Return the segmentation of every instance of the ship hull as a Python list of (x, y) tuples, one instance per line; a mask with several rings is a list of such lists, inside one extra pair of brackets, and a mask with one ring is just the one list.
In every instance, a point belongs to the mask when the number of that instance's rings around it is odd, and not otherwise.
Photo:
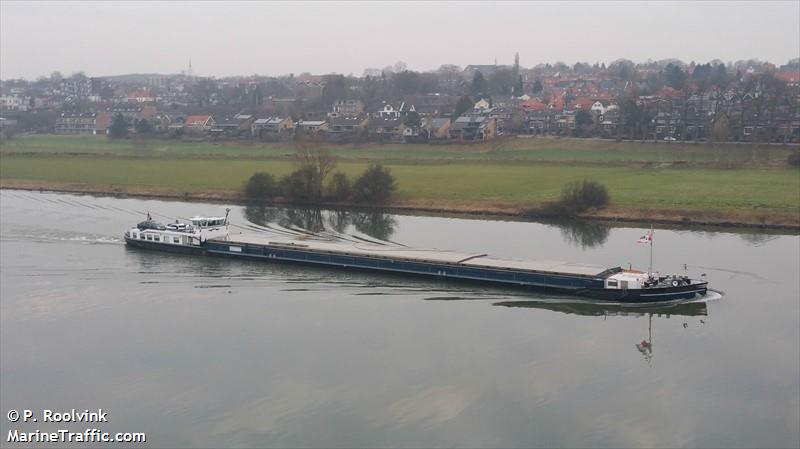
[(255, 259), (276, 263), (284, 263), (381, 273), (422, 276), (442, 280), (474, 283), (571, 296), (578, 296), (596, 300), (623, 303), (653, 303), (693, 299), (705, 295), (707, 291), (707, 283), (694, 283), (682, 286), (641, 289), (603, 289), (603, 279), (591, 276), (563, 273), (528, 272), (502, 268), (485, 268), (473, 266), (468, 267), (457, 264), (428, 262), (420, 260), (395, 259), (373, 255), (360, 255), (314, 251), (265, 245), (239, 245), (229, 241), (207, 241), (201, 246), (174, 245), (126, 238), (126, 243), (131, 246), (149, 250), (238, 258)]
[(264, 245), (239, 245), (234, 242), (212, 240), (204, 244), (209, 255), (266, 260), (265, 261), (329, 267), (343, 269), (422, 276), (441, 280), (466, 282), (574, 296), (580, 296), (596, 300), (625, 303), (653, 303), (692, 299), (707, 294), (706, 282), (674, 287), (639, 289), (606, 289), (602, 278), (575, 274), (520, 271), (504, 268), (486, 268), (444, 263), (432, 263), (419, 260), (393, 259), (387, 257), (332, 253)]
[(194, 246), (180, 245), (176, 245), (129, 238), (130, 237), (125, 237), (126, 244), (130, 247), (176, 253), (202, 255), (206, 254), (205, 248)]
[(674, 287), (668, 287), (641, 289), (618, 290), (616, 289), (592, 289), (585, 291), (580, 291), (576, 292), (578, 295), (585, 296), (590, 298), (613, 302), (638, 303), (651, 303), (694, 299), (707, 295), (707, 282), (702, 282)]

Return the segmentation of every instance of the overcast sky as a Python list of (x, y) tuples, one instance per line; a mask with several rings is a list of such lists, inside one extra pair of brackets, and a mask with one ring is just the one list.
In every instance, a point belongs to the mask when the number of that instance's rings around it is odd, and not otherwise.
[(190, 58), (196, 75), (262, 75), (339, 73), (360, 75), (366, 67), (381, 68), (403, 60), (411, 70), (432, 70), (445, 63), (463, 65), (513, 62), (514, 52), (519, 51), (521, 66), (529, 67), (544, 62), (608, 62), (622, 57), (637, 61), (677, 58), (688, 61), (759, 59), (781, 64), (800, 55), (800, 1), (768, 2), (596, 2), (560, 3), (524, 2), (501, 3), (449, 2), (433, 3), (411, 2), (305, 3), (231, 2), (21, 2), (0, 0), (0, 78), (35, 78), (59, 70), (65, 75), (81, 70), (92, 76), (132, 73), (176, 73), (186, 69)]

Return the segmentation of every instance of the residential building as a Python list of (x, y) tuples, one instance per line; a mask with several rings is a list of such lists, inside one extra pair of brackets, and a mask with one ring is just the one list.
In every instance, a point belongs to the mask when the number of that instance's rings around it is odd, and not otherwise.
[(417, 111), (413, 104), (405, 102), (401, 102), (400, 106), (396, 108), (392, 105), (388, 103), (384, 103), (383, 108), (378, 111), (377, 116), (384, 119), (389, 119), (400, 118), (405, 117), (408, 113)]
[(371, 138), (381, 141), (393, 141), (398, 142), (402, 141), (403, 133), (406, 127), (403, 123), (403, 120), (398, 117), (378, 117), (368, 121), (367, 125), (369, 134)]
[(443, 140), (449, 138), (449, 129), (451, 125), (451, 120), (448, 118), (435, 118), (427, 117), (423, 123), (423, 129), (427, 132), (429, 140)]
[(96, 121), (96, 114), (92, 113), (63, 113), (56, 121), (54, 130), (55, 134), (88, 134), (92, 135), (97, 134)]
[(359, 115), (357, 116), (344, 116), (330, 117), (328, 120), (328, 134), (347, 134), (358, 133), (366, 129), (368, 118), (364, 115)]
[(272, 140), (276, 140), (288, 137), (292, 135), (294, 131), (294, 122), (289, 117), (268, 117), (254, 120), (251, 126), (251, 137)]
[(449, 128), (449, 132), (450, 138), (464, 140), (482, 140), (495, 138), (497, 130), (496, 119), (491, 118), (484, 116), (461, 116), (456, 119)]
[(328, 123), (324, 120), (301, 120), (297, 123), (296, 127), (303, 132), (307, 134), (314, 134), (328, 130)]
[(251, 135), (251, 126), (255, 120), (254, 116), (249, 114), (238, 114), (234, 116), (214, 123), (210, 131), (212, 135), (230, 137), (245, 137)]
[(343, 100), (336, 100), (333, 105), (332, 109), (334, 114), (339, 115), (352, 116), (362, 114), (364, 111), (364, 106), (363, 102), (359, 100), (349, 99)]
[(0, 96), (0, 110), (9, 111), (28, 111), (30, 104), (30, 99), (20, 95), (16, 94), (10, 95), (4, 95)]
[(187, 117), (184, 123), (184, 130), (189, 133), (198, 134), (204, 134), (211, 130), (215, 123), (215, 121), (211, 115), (193, 115)]

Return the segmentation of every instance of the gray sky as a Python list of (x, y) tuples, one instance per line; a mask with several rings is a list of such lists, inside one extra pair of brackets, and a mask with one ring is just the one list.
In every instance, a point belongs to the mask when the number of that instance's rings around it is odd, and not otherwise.
[(448, 2), (435, 3), (397, 2), (322, 3), (234, 2), (37, 2), (0, 1), (0, 79), (21, 77), (31, 79), (58, 70), (67, 75), (80, 70), (92, 76), (131, 73), (177, 73), (186, 68), (189, 58), (197, 75), (277, 75), (300, 72), (361, 74), (366, 67), (382, 68), (402, 59), (413, 70), (432, 70), (445, 63), (470, 64), (512, 63), (515, 50), (520, 53), (521, 65), (529, 67), (542, 62), (611, 61), (622, 57), (639, 62), (673, 57), (688, 61), (759, 59), (781, 64), (800, 55), (800, 1), (768, 2), (589, 2), (565, 3), (524, 2), (502, 3)]

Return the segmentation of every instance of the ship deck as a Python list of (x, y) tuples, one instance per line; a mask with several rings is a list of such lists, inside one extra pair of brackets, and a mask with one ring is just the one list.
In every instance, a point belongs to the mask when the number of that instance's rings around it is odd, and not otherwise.
[(441, 264), (457, 265), (468, 267), (547, 273), (588, 277), (596, 277), (609, 268), (601, 265), (548, 260), (522, 260), (492, 257), (482, 253), (473, 253), (436, 249), (420, 249), (404, 247), (399, 245), (383, 245), (361, 242), (323, 241), (315, 239), (295, 240), (268, 238), (256, 235), (239, 234), (230, 236), (228, 240), (213, 240), (213, 242), (231, 245), (240, 245), (281, 248), (321, 253), (376, 257), (395, 260)]

